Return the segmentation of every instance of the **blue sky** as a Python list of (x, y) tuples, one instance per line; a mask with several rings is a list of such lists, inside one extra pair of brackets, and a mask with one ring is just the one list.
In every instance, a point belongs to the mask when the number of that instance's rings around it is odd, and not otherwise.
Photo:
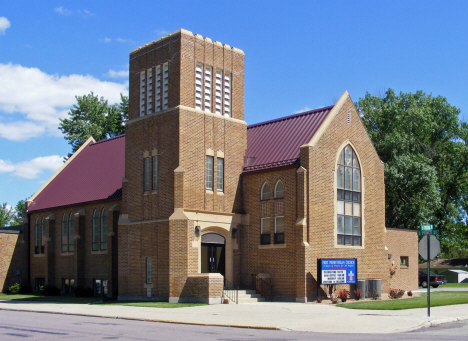
[(464, 120), (468, 107), (467, 85), (468, 79), (468, 24), (468, 3), (463, 1), (226, 1), (28, 1), (2, 1), (0, 8), (0, 203), (12, 204), (33, 194), (61, 164), (61, 160), (71, 149), (57, 128), (60, 118), (66, 117), (68, 110), (75, 102), (74, 95), (84, 95), (91, 91), (113, 102), (119, 101), (119, 93), (128, 93), (128, 56), (132, 49), (182, 28), (241, 49), (245, 52), (245, 120), (250, 124), (292, 114), (305, 110), (333, 104), (346, 89), (355, 102), (367, 92), (376, 95), (391, 87), (397, 92), (414, 92), (418, 90), (447, 97), (449, 103), (461, 109)]

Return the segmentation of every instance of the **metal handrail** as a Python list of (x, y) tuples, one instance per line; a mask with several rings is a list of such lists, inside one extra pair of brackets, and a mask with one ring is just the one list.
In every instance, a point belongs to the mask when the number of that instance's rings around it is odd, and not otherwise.
[(255, 288), (256, 292), (260, 294), (263, 298), (264, 296), (266, 300), (273, 301), (273, 284), (271, 284), (271, 279), (269, 278), (268, 280), (263, 278), (259, 278), (258, 276), (255, 276)]
[(225, 281), (226, 284), (223, 290), (223, 295), (229, 299), (237, 304), (238, 304), (238, 297), (239, 285), (236, 290), (234, 286), (232, 283), (230, 283), (226, 278)]

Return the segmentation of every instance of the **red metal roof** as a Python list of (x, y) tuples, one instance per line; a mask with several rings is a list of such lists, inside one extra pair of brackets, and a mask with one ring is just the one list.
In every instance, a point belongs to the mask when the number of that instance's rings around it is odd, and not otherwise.
[[(121, 187), (125, 166), (125, 134), (114, 138), (89, 144), (43, 189), (28, 207), (29, 212), (44, 209), (98, 200), (116, 198), (121, 197)], [(330, 106), (248, 126), (247, 131), (247, 141), (246, 162), (243, 171), (247, 172), (290, 165), (294, 164), (300, 157), (300, 146), (309, 142), (334, 106)]]
[(299, 159), (300, 153), (300, 146), (309, 142), (330, 112), (333, 106), (322, 108), (293, 115), (248, 126), (247, 131), (247, 144), (246, 159), (243, 171), (247, 172), (290, 165), (295, 163)]
[(125, 157), (125, 134), (117, 137), (89, 144), (44, 188), (28, 207), (29, 212), (42, 209), (98, 200), (117, 197), (121, 194), (122, 178), (124, 177)]

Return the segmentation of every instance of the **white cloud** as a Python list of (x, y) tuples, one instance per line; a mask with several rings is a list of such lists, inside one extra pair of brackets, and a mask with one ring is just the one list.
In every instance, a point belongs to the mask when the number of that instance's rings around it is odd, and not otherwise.
[(294, 111), (295, 114), (300, 113), (312, 110), (312, 109), (307, 106), (305, 106), (305, 107), (299, 110)]
[(116, 71), (111, 69), (110, 68), (108, 72), (106, 75), (111, 78), (128, 78), (129, 74), (129, 71), (127, 70)]
[(0, 17), (0, 34), (5, 34), (5, 31), (12, 26), (9, 20), (5, 17)]
[(122, 43), (132, 42), (132, 40), (130, 39), (116, 38), (115, 41)]
[(38, 178), (41, 173), (45, 170), (48, 170), (54, 172), (63, 165), (63, 157), (56, 155), (52, 155), (50, 156), (38, 157), (28, 161), (13, 163), (7, 160), (0, 160), (0, 173), (11, 173), (15, 176), (26, 179), (31, 179)]
[(120, 103), (120, 93), (128, 95), (127, 82), (123, 84), (109, 81), (102, 81), (89, 75), (80, 75), (74, 74), (66, 76), (50, 75), (36, 68), (28, 68), (20, 65), (0, 63), (0, 121), (0, 136), (9, 140), (22, 141), (42, 135), (62, 136), (58, 129), (59, 119), (66, 117), (68, 111), (76, 102), (75, 95), (81, 96), (91, 92), (106, 99), (111, 103)]
[(108, 43), (112, 41), (112, 39), (105, 37), (107, 38), (101, 39), (99, 39), (99, 43), (100, 42)]
[(169, 32), (163, 29), (161, 30), (156, 30), (153, 32), (159, 36), (163, 36), (168, 34)]
[(82, 10), (77, 10), (77, 13), (84, 17), (90, 17), (95, 15), (95, 14), (86, 9)]
[(67, 16), (72, 14), (72, 11), (71, 11), (67, 9), (62, 6), (56, 8), (54, 8), (54, 11), (59, 14), (63, 15), (67, 15)]

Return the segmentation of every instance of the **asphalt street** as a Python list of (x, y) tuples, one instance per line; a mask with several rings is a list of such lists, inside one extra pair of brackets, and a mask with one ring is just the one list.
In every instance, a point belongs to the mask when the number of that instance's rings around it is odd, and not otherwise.
[[(277, 341), (288, 340), (338, 340), (342, 341), (344, 337), (348, 340), (377, 340), (381, 341), (394, 340), (404, 341), (409, 340), (468, 340), (468, 321), (455, 322), (421, 329), (412, 332), (389, 334), (352, 334), (301, 332), (239, 328), (199, 326), (152, 322), (125, 320), (108, 318), (77, 316), (27, 312), (5, 311), (0, 311), (0, 337), (1, 341), (14, 340), (61, 340), (65, 339), (72, 340), (190, 340), (199, 341), (220, 340), (224, 341), (243, 340), (273, 340)], [(339, 328), (339, 320), (336, 327)]]

